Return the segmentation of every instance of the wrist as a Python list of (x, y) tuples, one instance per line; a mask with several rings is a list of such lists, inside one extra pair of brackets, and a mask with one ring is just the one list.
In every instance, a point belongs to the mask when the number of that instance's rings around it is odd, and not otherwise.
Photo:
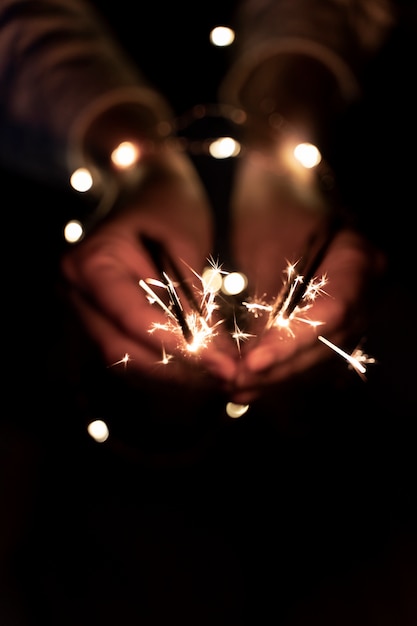
[(160, 96), (150, 89), (123, 89), (103, 95), (82, 112), (69, 130), (67, 160), (71, 186), (77, 191), (86, 192), (89, 201), (97, 204), (96, 219), (101, 218), (117, 204), (120, 198), (138, 186), (145, 176), (152, 163), (158, 160), (168, 141), (172, 131), (171, 112)]

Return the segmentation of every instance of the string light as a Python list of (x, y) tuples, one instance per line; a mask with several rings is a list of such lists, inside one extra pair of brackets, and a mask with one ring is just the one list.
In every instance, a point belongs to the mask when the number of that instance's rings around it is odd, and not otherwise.
[(226, 47), (230, 45), (234, 42), (235, 38), (235, 32), (230, 27), (224, 26), (216, 26), (211, 30), (210, 35), (210, 41), (214, 46), (219, 47)]
[(112, 162), (115, 167), (121, 170), (130, 168), (135, 166), (138, 162), (141, 156), (141, 151), (138, 145), (131, 141), (123, 141), (113, 150), (110, 156)]
[(82, 224), (77, 220), (71, 220), (65, 225), (64, 230), (64, 236), (65, 240), (69, 243), (74, 243), (78, 241), (82, 238), (84, 234), (84, 230)]
[(91, 173), (89, 169), (85, 167), (80, 167), (73, 172), (70, 177), (70, 184), (73, 189), (79, 192), (83, 193), (88, 191), (92, 188), (93, 184), (93, 178)]
[[(315, 258), (305, 260), (308, 266), (295, 270), (295, 264), (288, 264), (288, 274), (280, 292), (272, 304), (253, 300), (240, 303), (256, 316), (268, 313), (266, 328), (281, 328), (294, 337), (293, 323), (305, 322), (314, 327), (322, 323), (308, 318), (306, 314), (317, 295), (323, 291), (327, 278), (315, 276), (314, 271), (319, 265), (320, 255), (334, 236), (335, 231), (332, 219), (337, 215), (339, 206), (335, 200), (335, 185), (332, 170), (324, 160), (316, 145), (299, 140), (294, 130), (277, 112), (270, 115), (270, 125), (280, 138), (277, 146), (289, 172), (294, 176), (299, 176), (298, 187), (319, 192), (321, 200), (331, 208), (331, 217), (324, 242)], [(176, 289), (176, 283), (165, 270), (158, 279), (153, 278), (141, 279), (138, 284), (145, 292), (150, 303), (159, 305), (167, 315), (167, 324), (152, 327), (149, 332), (165, 331), (178, 333), (185, 353), (197, 355), (215, 335), (223, 319), (212, 322), (212, 312), (217, 308), (216, 299), (220, 292), (226, 295), (235, 296), (243, 293), (247, 286), (247, 278), (241, 273), (223, 271), (218, 263), (210, 259), (210, 264), (198, 278), (200, 303), (197, 307), (193, 296), (188, 295), (191, 312), (185, 311)], [(248, 152), (240, 139), (241, 131), (246, 121), (246, 113), (234, 107), (215, 105), (198, 105), (175, 121), (170, 139), (179, 149), (217, 159), (237, 158)], [(124, 140), (112, 152), (109, 159), (117, 172), (136, 172), (142, 156), (141, 148), (134, 141)], [(360, 376), (364, 379), (367, 364), (376, 361), (360, 351), (348, 354), (319, 334), (318, 339), (345, 359)], [(85, 167), (81, 167), (73, 172), (70, 182), (74, 190), (84, 193), (94, 188), (94, 180), (100, 181), (100, 176), (94, 175)], [(74, 219), (65, 226), (65, 238), (70, 243), (80, 239), (85, 231), (80, 221)], [(208, 122), (216, 120), (228, 126), (228, 133), (209, 139), (204, 136)], [(118, 191), (116, 186), (110, 187), (110, 193), (99, 203), (96, 218), (110, 210)], [(226, 406), (226, 414), (233, 419), (241, 417), (248, 411), (249, 406), (230, 402)], [(241, 330), (235, 320), (234, 328), (231, 334), (239, 352), (241, 342), (254, 336)], [(161, 364), (168, 365), (173, 357), (166, 354), (162, 344)], [(203, 128), (203, 139), (195, 139), (195, 126), (200, 124)], [(128, 354), (117, 362), (127, 367)], [(167, 304), (156, 290), (161, 290), (168, 298)], [(274, 170), (274, 161), (264, 164)]]

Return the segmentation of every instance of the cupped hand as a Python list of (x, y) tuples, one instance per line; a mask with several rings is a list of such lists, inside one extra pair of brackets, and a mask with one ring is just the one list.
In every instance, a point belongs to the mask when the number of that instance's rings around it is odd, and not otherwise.
[[(218, 335), (203, 348), (196, 352), (190, 351), (179, 326), (158, 303), (151, 304), (150, 294), (139, 284), (143, 280), (169, 308), (166, 289), (153, 281), (161, 281), (161, 271), (146, 241), (155, 241), (163, 254), (159, 260), (173, 259), (191, 290), (199, 285), (199, 276), (207, 262), (211, 250), (213, 226), (211, 212), (202, 186), (192, 165), (185, 156), (167, 149), (156, 161), (150, 164), (149, 174), (124, 206), (111, 215), (62, 257), (62, 272), (66, 282), (66, 292), (88, 333), (99, 348), (107, 365), (125, 361), (127, 369), (141, 380), (166, 382), (173, 386), (205, 388), (214, 384), (220, 388), (234, 377), (236, 370), (235, 361), (229, 354), (228, 340)], [(175, 276), (171, 278), (186, 314), (190, 309), (189, 303)], [(169, 277), (170, 266), (166, 270)]]
[(364, 236), (347, 226), (337, 230), (318, 265), (312, 281), (317, 287), (310, 299), (305, 297), (288, 316), (271, 315), (283, 286), (298, 276), (302, 279), (303, 254), (307, 251), (306, 245), (324, 224), (316, 198), (302, 189), (293, 188), (284, 175), (282, 179), (260, 167), (256, 160), (243, 165), (235, 197), (233, 232), (234, 253), (239, 269), (247, 275), (252, 304), (262, 304), (261, 308), (252, 308), (253, 314), (248, 314), (248, 330), (253, 336), (243, 347), (232, 400), (243, 404), (253, 402), (283, 383), (312, 370), (316, 366), (335, 356), (335, 351), (318, 339), (320, 335), (342, 349), (353, 349), (361, 340), (366, 329), (372, 293), (384, 268), (384, 257)]

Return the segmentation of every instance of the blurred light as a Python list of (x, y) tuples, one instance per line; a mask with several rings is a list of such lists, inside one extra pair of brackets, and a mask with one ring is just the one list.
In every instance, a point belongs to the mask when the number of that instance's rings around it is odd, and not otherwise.
[(222, 289), (223, 292), (229, 295), (236, 295), (242, 292), (245, 288), (247, 284), (247, 280), (245, 276), (238, 272), (233, 272), (226, 275), (223, 280)]
[(140, 151), (137, 145), (129, 141), (124, 141), (115, 148), (111, 154), (111, 159), (114, 165), (120, 169), (124, 169), (128, 168), (137, 163), (140, 156)]
[(211, 143), (209, 147), (209, 152), (211, 156), (217, 159), (222, 159), (237, 156), (240, 152), (240, 144), (231, 137), (221, 137)]
[(222, 286), (222, 278), (221, 274), (219, 270), (212, 267), (208, 267), (203, 270), (202, 277), (202, 282), (204, 289), (212, 293), (218, 292)]
[(309, 169), (319, 164), (322, 158), (320, 152), (316, 146), (312, 144), (308, 143), (300, 143), (295, 147), (293, 152), (294, 156), (298, 162), (306, 168)]
[(247, 403), (246, 405), (238, 404), (232, 402), (228, 402), (226, 406), (226, 411), (230, 418), (238, 418), (245, 414), (249, 408), (249, 406)]
[(92, 188), (93, 183), (93, 179), (90, 171), (86, 168), (77, 168), (72, 174), (70, 178), (70, 183), (73, 188), (77, 191), (81, 192), (85, 192)]
[(66, 241), (70, 243), (74, 243), (80, 240), (84, 233), (82, 225), (79, 221), (75, 220), (70, 220), (66, 225), (64, 229), (64, 237)]
[(106, 441), (109, 436), (109, 431), (107, 426), (105, 422), (101, 420), (96, 420), (89, 423), (87, 427), (88, 434), (96, 441), (100, 443)]
[(224, 47), (232, 44), (235, 38), (235, 33), (231, 28), (223, 26), (218, 26), (213, 28), (210, 34), (210, 40), (213, 45), (220, 47)]

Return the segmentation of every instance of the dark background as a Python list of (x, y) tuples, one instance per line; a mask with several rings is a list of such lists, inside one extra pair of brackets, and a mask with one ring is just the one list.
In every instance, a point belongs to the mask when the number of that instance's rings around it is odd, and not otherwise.
[[(104, 366), (64, 301), (58, 263), (65, 246), (61, 231), (68, 219), (87, 210), (71, 193), (29, 181), (6, 170), (0, 171), (3, 194), (3, 407), (0, 422), (0, 544), (1, 568), (0, 619), (1, 626), (213, 625), (296, 624), (415, 625), (417, 621), (416, 510), (416, 341), (414, 268), (415, 159), (411, 156), (416, 138), (415, 100), (409, 68), (416, 55), (411, 40), (399, 32), (371, 72), (369, 99), (349, 114), (340, 129), (340, 146), (335, 165), (346, 201), (355, 206), (366, 230), (387, 252), (390, 270), (374, 301), (374, 312), (364, 348), (377, 359), (364, 382), (339, 359), (313, 376), (290, 382), (274, 415), (260, 404), (239, 420), (229, 420), (217, 406), (201, 412), (191, 430), (174, 425), (162, 432), (152, 425), (152, 400), (137, 396), (121, 378)], [(120, 2), (104, 14), (115, 33), (181, 115), (197, 103), (213, 102), (231, 52), (211, 48), (207, 37), (212, 24), (229, 22), (233, 5), (219, 2), (184, 10), (174, 4), (139, 7), (139, 15), (130, 20), (131, 4)], [(233, 179), (233, 164), (195, 158), (213, 200), (221, 234), (227, 224), (227, 199)], [(95, 444), (86, 433), (86, 424), (96, 416), (109, 422), (112, 434), (107, 444)], [(184, 34), (191, 23), (190, 39), (177, 39), (172, 27), (176, 23)], [(218, 248), (227, 255), (222, 237)]]

